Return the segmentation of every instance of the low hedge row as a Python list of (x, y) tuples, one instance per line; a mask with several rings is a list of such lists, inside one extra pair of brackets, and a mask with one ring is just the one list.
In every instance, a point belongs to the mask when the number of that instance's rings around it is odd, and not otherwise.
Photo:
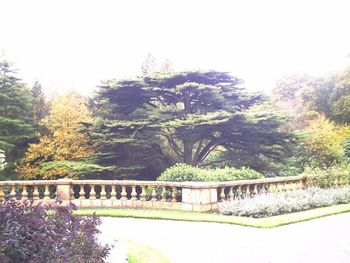
[(263, 178), (263, 175), (260, 173), (251, 169), (245, 167), (238, 169), (231, 167), (220, 168), (212, 169), (205, 169), (180, 163), (169, 168), (162, 173), (157, 179), (159, 181), (167, 181), (176, 182), (193, 181), (197, 182), (214, 181), (228, 181), (250, 179), (256, 179)]

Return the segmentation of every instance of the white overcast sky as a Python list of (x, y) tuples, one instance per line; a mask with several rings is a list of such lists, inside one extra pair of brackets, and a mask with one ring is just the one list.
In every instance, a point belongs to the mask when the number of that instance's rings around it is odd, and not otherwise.
[(343, 68), (350, 63), (350, 0), (328, 0), (268, 0), (214, 1), (178, 0), (141, 1), (127, 0), (98, 0), (94, 1), (82, 0), (30, 0), (0, 0), (0, 52), (9, 60), (14, 62), (21, 78), (30, 85), (36, 79), (48, 90), (60, 93), (66, 90), (75, 89), (85, 94), (91, 92), (100, 81), (116, 77), (134, 76), (140, 73), (140, 66), (150, 51), (160, 61), (167, 57), (173, 62), (175, 70), (196, 69), (212, 69), (228, 71), (235, 75), (244, 79), (248, 88), (260, 90), (270, 90), (275, 81), (285, 75), (296, 73), (321, 74)]

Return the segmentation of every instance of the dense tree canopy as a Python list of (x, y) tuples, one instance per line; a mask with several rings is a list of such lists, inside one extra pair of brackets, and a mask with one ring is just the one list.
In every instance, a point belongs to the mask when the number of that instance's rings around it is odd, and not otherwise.
[[(1, 61), (0, 64), (0, 151), (5, 158), (6, 165), (2, 172), (8, 176), (13, 174), (15, 165), (23, 156), (28, 144), (34, 140), (35, 136), (34, 132), (35, 124), (33, 116), (33, 98), (29, 89), (24, 86), (16, 76), (15, 72), (12, 68), (10, 63), (6, 61)], [(5, 162), (1, 162), (0, 166)]]
[(241, 80), (226, 73), (213, 71), (201, 72), (157, 73), (130, 80), (115, 80), (109, 81), (101, 87), (94, 100), (101, 119), (95, 126), (95, 134), (101, 141), (96, 158), (97, 162), (102, 165), (115, 166), (114, 172), (121, 173), (129, 172), (134, 175), (155, 171), (154, 167), (168, 166), (173, 163), (181, 162), (193, 165), (201, 164), (212, 152), (221, 147), (232, 152), (235, 159), (243, 155), (250, 159), (246, 164), (262, 157), (278, 158), (291, 138), (279, 130), (280, 125), (283, 121), (283, 117), (270, 112), (254, 111), (253, 107), (264, 102), (264, 96), (257, 93), (248, 93), (241, 86)]
[(283, 104), (284, 107), (288, 106), (299, 113), (315, 111), (340, 124), (350, 124), (350, 66), (344, 70), (325, 77), (315, 77), (304, 75), (296, 75), (290, 76), (278, 82), (274, 90), (274, 92), (279, 104)]
[(278, 108), (291, 110), (294, 114), (293, 120), (284, 127), (293, 132), (300, 138), (299, 143), (293, 152), (295, 163), (291, 166), (295, 166), (302, 170), (308, 167), (314, 168), (319, 167), (327, 167), (339, 164), (348, 160), (347, 155), (347, 145), (346, 141), (349, 136), (350, 127), (348, 126), (350, 122), (349, 100), (350, 96), (350, 67), (345, 70), (321, 77), (315, 77), (303, 75), (296, 75), (288, 77), (278, 82), (274, 90), (275, 97)]
[(92, 120), (87, 105), (87, 99), (74, 92), (71, 92), (63, 96), (58, 97), (51, 102), (51, 109), (49, 115), (42, 120), (41, 124), (46, 128), (46, 132), (40, 137), (39, 143), (31, 144), (25, 156), (24, 160), (18, 168), (18, 171), (27, 179), (43, 178), (46, 179), (53, 179), (61, 177), (74, 177), (70, 170), (75, 162), (92, 155), (92, 143), (89, 139), (88, 134), (82, 131), (82, 122), (88, 122)]

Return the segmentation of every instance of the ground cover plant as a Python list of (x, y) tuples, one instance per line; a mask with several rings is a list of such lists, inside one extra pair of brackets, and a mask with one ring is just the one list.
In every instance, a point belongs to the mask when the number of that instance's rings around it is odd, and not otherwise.
[(303, 211), (316, 208), (330, 206), (340, 204), (346, 204), (350, 203), (350, 186), (327, 189), (315, 188), (311, 188), (304, 190), (299, 190), (284, 192), (262, 194), (251, 197), (229, 201), (225, 201), (219, 204), (219, 210), (221, 214), (226, 215), (242, 216), (258, 218), (267, 217), (288, 213)]
[(72, 217), (72, 211), (73, 207), (55, 206), (50, 207), (38, 206), (33, 206), (30, 201), (23, 202), (19, 202), (15, 200), (10, 200), (0, 204), (0, 262), (5, 263), (30, 262), (48, 262), (59, 263), (63, 262), (78, 263), (102, 263), (109, 253), (110, 247), (106, 245), (100, 245), (97, 241), (97, 235), (101, 232), (96, 228), (100, 223), (100, 219), (96, 217)]

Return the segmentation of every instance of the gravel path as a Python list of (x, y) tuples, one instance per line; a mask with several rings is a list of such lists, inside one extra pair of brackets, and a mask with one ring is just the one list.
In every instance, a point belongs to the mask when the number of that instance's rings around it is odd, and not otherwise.
[(164, 254), (174, 263), (202, 263), (206, 262), (211, 263), (249, 262), (260, 263), (270, 262), (277, 263), (315, 263), (350, 263), (350, 213), (345, 214), (337, 215), (271, 229), (259, 229), (226, 224), (171, 221), (125, 218), (102, 218), (101, 235), (102, 240), (110, 240), (123, 238), (132, 240), (152, 246)]

